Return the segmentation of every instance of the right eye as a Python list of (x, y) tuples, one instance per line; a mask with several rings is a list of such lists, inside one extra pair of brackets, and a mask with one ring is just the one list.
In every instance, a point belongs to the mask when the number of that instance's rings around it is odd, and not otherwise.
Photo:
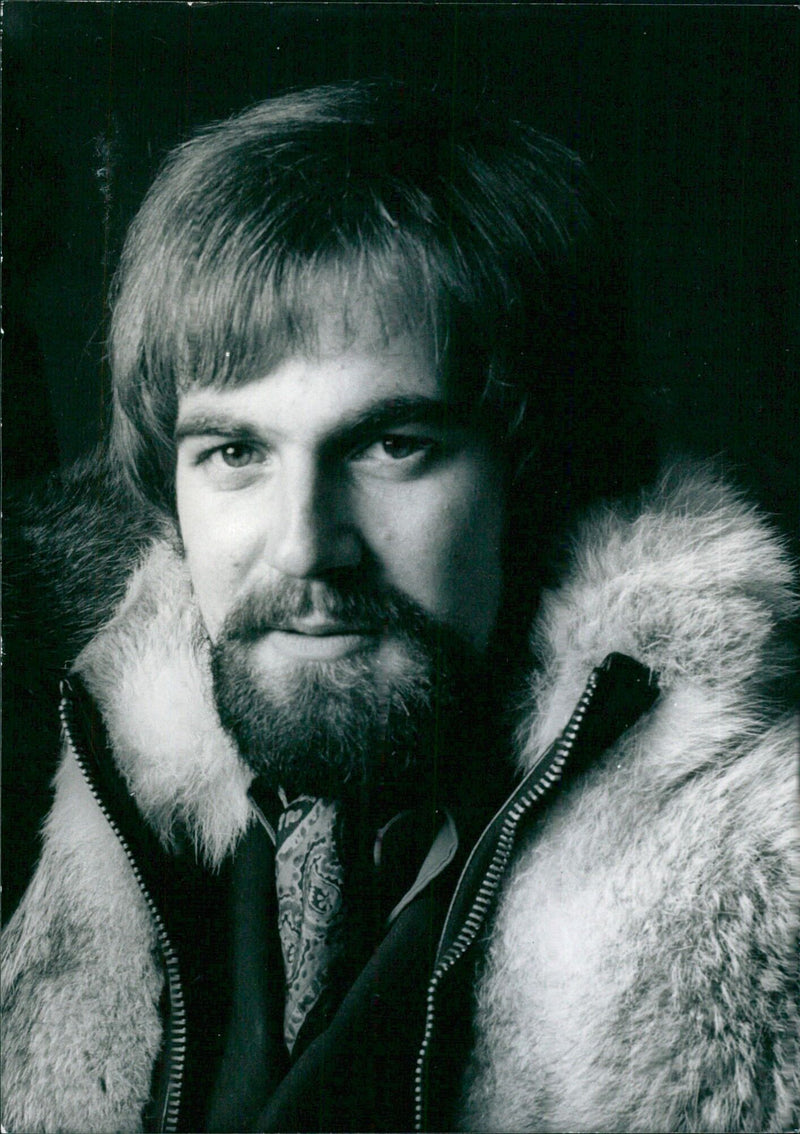
[(202, 472), (211, 484), (221, 489), (233, 489), (245, 487), (259, 479), (271, 460), (269, 448), (255, 441), (235, 439), (219, 442), (215, 444), (201, 444), (196, 447), (189, 442), (186, 447), (186, 456), (188, 465)]
[(234, 469), (244, 468), (263, 458), (263, 455), (258, 452), (257, 447), (250, 443), (235, 441), (218, 447), (206, 455), (206, 460), (218, 459), (228, 467)]

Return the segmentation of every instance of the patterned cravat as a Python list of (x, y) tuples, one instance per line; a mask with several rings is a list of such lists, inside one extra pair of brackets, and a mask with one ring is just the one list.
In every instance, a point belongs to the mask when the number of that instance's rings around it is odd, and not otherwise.
[(279, 928), (286, 984), (284, 1035), (288, 1050), (292, 1055), (301, 1027), (313, 1008), (322, 1007), (330, 991), (331, 974), (344, 952), (342, 868), (334, 837), (339, 803), (301, 795), (287, 806), (279, 818), (276, 834), (276, 873)]

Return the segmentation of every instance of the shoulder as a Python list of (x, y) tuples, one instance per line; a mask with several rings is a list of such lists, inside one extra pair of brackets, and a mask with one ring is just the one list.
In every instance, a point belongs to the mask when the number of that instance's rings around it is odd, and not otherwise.
[(3, 920), (11, 915), (28, 881), (32, 864), (38, 855), (40, 822), (51, 801), (50, 782), (55, 771), (60, 727), (58, 716), (59, 680), (90, 638), (111, 616), (124, 595), (132, 572), (151, 540), (159, 534), (161, 525), (132, 500), (102, 449), (64, 471), (23, 491), (7, 492), (4, 502), (4, 560), (3, 789)]
[(657, 675), (663, 691), (688, 682), (711, 687), (721, 693), (748, 692), (755, 701), (796, 701), (797, 573), (785, 539), (765, 516), (705, 464), (685, 464), (672, 468), (632, 503), (600, 507), (583, 520), (574, 533), (570, 558), (559, 585), (544, 592), (532, 639), (537, 662), (532, 682), (531, 720), (536, 724), (529, 743), (536, 749), (552, 741), (565, 723), (591, 669), (613, 650), (637, 658)]
[(36, 640), (75, 654), (111, 613), (124, 594), (129, 575), (150, 540), (161, 532), (164, 524), (134, 500), (102, 448), (66, 469), (31, 487), (27, 492), (13, 492), (6, 498), (6, 565), (4, 583), (10, 615), (24, 627), (37, 625), (43, 633)]
[(592, 667), (614, 650), (634, 656), (658, 675), (662, 696), (644, 717), (556, 800), (523, 837), (503, 887), (478, 996), (479, 1042), (473, 1062), (470, 1106), (484, 1128), (675, 1129), (785, 1129), (795, 1123), (800, 1099), (796, 948), (800, 905), (800, 794), (798, 790), (798, 723), (792, 697), (792, 630), (797, 609), (794, 571), (784, 543), (761, 514), (703, 469), (673, 471), (631, 508), (605, 508), (588, 519), (576, 533), (572, 562), (561, 586), (545, 596), (535, 636), (540, 669), (532, 676), (519, 760), (526, 767), (562, 728)]

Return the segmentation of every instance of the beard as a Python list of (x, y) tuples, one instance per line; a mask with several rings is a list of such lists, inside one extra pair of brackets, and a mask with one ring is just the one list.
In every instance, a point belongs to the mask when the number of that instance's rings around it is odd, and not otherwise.
[[(283, 580), (267, 591), (247, 595), (228, 615), (212, 648), (212, 672), (215, 698), (221, 722), (236, 743), (243, 759), (268, 789), (286, 791), (290, 798), (301, 793), (339, 799), (358, 792), (410, 800), (430, 792), (432, 785), (446, 779), (447, 737), (459, 729), (452, 727), (481, 689), (486, 690), (484, 665), (474, 648), (395, 589), (366, 590), (363, 583), (342, 576), (335, 585)], [(388, 651), (366, 651), (328, 661), (298, 662), (263, 669), (254, 658), (254, 649), (270, 630), (315, 614), (349, 625), (376, 627)]]

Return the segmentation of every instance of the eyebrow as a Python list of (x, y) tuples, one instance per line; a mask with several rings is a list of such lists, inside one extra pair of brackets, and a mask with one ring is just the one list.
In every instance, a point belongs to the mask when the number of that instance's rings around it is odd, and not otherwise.
[[(462, 403), (416, 395), (403, 395), (378, 401), (335, 426), (327, 440), (332, 445), (357, 442), (363, 437), (372, 435), (388, 429), (413, 423), (438, 428), (463, 428), (473, 414)], [(195, 411), (191, 411), (177, 424), (174, 435), (176, 444), (189, 437), (216, 436), (237, 439), (251, 439), (262, 432), (259, 424), (248, 419), (246, 413), (232, 412), (224, 408), (214, 409), (200, 407)]]
[(256, 430), (254, 426), (247, 423), (240, 414), (235, 414), (225, 410), (199, 410), (188, 413), (183, 421), (177, 424), (174, 433), (174, 439), (176, 443), (188, 438), (203, 436), (251, 437)]

